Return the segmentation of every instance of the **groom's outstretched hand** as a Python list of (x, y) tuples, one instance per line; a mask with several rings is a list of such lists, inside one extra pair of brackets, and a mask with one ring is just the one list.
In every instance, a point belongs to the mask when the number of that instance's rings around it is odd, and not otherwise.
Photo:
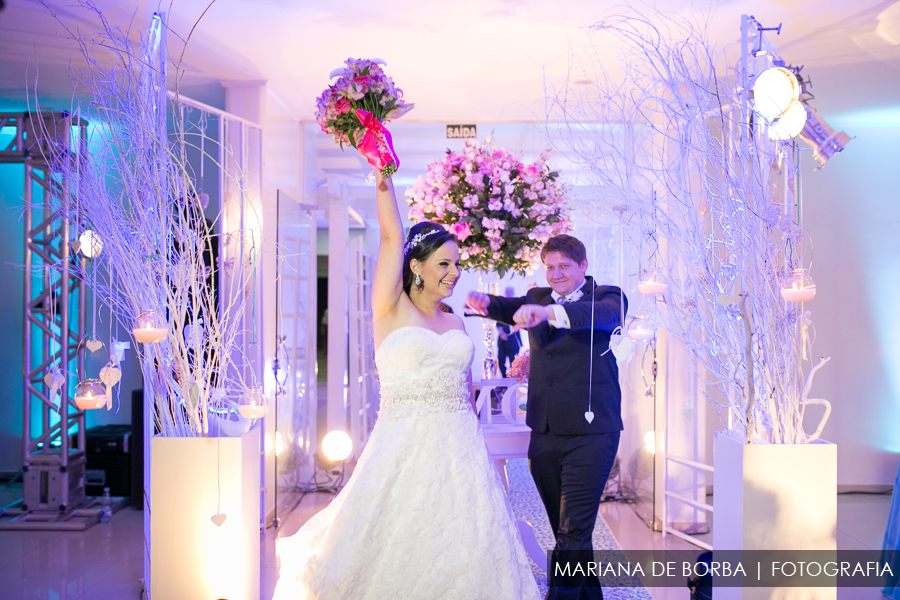
[(544, 321), (549, 320), (553, 317), (552, 308), (549, 306), (544, 306), (533, 304), (527, 304), (520, 307), (516, 312), (513, 317), (515, 324), (512, 330), (512, 334), (520, 330), (533, 327)]
[(468, 307), (478, 314), (484, 316), (487, 314), (487, 310), (490, 303), (490, 297), (486, 294), (473, 291), (466, 296), (466, 302)]

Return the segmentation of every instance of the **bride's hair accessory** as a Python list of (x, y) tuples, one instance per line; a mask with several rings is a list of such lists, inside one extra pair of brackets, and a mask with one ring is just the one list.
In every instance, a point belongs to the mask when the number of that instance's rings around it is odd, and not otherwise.
[(417, 286), (421, 286), (421, 279), (419, 274), (415, 274), (415, 285)]
[(434, 228), (427, 232), (423, 233), (417, 233), (404, 247), (404, 255), (408, 254), (412, 249), (429, 236), (443, 230), (440, 228)]

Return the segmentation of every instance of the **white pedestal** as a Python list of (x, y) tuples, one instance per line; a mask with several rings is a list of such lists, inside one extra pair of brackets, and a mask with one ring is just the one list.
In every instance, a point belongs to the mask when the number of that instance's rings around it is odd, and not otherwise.
[[(188, 438), (154, 437), (151, 441), (152, 460), (151, 483), (152, 498), (151, 515), (151, 592), (153, 600), (238, 599), (259, 600), (260, 536), (260, 447), (259, 428), (255, 427), (241, 438)], [(219, 528), (210, 519), (218, 513), (226, 514), (226, 520)]]
[[(836, 550), (837, 492), (837, 446), (831, 443), (819, 441), (809, 444), (745, 444), (717, 431), (714, 450), (713, 548), (720, 550)], [(716, 600), (747, 599), (836, 599), (836, 590), (832, 588), (715, 588)]]

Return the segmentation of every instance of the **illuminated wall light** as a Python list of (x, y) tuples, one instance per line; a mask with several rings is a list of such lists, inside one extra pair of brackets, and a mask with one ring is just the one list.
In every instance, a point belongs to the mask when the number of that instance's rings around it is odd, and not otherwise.
[(333, 462), (338, 462), (346, 459), (352, 451), (352, 440), (344, 431), (336, 430), (328, 433), (322, 441), (322, 450), (326, 457)]
[(797, 77), (789, 70), (783, 67), (771, 67), (761, 72), (752, 83), (753, 100), (755, 111), (770, 122), (782, 118), (791, 107), (799, 102), (801, 87)]
[(283, 437), (281, 433), (276, 431), (275, 436), (275, 455), (280, 456), (283, 451), (285, 447), (285, 443)]
[(103, 245), (99, 235), (92, 230), (88, 229), (83, 232), (79, 237), (79, 250), (85, 257), (90, 258), (98, 257), (102, 253)]
[(643, 439), (644, 444), (645, 448), (650, 455), (655, 455), (656, 445), (655, 432), (651, 430), (646, 433)]

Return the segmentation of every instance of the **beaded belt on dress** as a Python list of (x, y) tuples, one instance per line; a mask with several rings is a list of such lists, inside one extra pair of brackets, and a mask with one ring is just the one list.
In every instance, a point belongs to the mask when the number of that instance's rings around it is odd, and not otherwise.
[(393, 384), (382, 382), (379, 418), (427, 412), (454, 412), (469, 409), (469, 390), (466, 377), (456, 372), (444, 373), (415, 382)]

